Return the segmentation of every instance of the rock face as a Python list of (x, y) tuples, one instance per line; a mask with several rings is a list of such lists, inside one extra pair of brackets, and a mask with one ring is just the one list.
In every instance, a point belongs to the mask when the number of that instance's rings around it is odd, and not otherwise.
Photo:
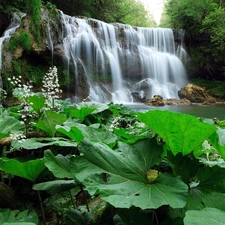
[(194, 103), (200, 103), (209, 104), (216, 103), (216, 99), (209, 95), (205, 89), (196, 85), (192, 84), (189, 83), (188, 85), (178, 91), (178, 95), (181, 99), (185, 98), (189, 100)]

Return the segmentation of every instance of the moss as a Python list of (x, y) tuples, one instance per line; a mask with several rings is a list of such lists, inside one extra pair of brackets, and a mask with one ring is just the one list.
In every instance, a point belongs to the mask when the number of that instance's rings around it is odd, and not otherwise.
[(27, 31), (23, 30), (22, 29), (19, 35), (19, 42), (21, 47), (28, 51), (32, 50), (31, 49), (31, 42), (30, 37)]
[(26, 69), (25, 79), (26, 78), (28, 80), (32, 80), (33, 83), (35, 87), (40, 87), (42, 85), (42, 81), (45, 74), (47, 70), (46, 69), (46, 68), (34, 65), (28, 65)]
[(26, 50), (29, 51), (31, 50), (31, 42), (29, 33), (25, 30), (21, 30), (19, 34), (20, 35), (14, 35), (10, 40), (9, 47), (11, 51), (15, 51), (18, 47), (21, 47)]
[(35, 37), (38, 44), (39, 46), (40, 44), (41, 36), (40, 32), (40, 28), (41, 12), (42, 1), (40, 0), (28, 0), (27, 3), (28, 13), (31, 17), (32, 22), (32, 26), (31, 29), (34, 36)]
[(14, 36), (10, 38), (9, 47), (9, 48), (11, 51), (15, 51), (19, 46), (19, 40), (18, 42), (19, 37), (18, 36)]
[(14, 73), (19, 74), (21, 74), (21, 65), (20, 61), (14, 61), (12, 62)]

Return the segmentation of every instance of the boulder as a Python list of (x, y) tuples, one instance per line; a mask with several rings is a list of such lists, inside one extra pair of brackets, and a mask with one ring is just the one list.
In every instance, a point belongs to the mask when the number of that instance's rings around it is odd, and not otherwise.
[(193, 84), (190, 84), (189, 82), (189, 84), (178, 91), (178, 95), (180, 99), (184, 99), (185, 98), (189, 100), (194, 103), (200, 103), (207, 102), (211, 104), (216, 102), (216, 100), (211, 96), (207, 93), (206, 89)]
[(139, 92), (131, 92), (132, 97), (134, 102), (145, 102), (146, 101), (146, 97), (142, 97)]
[(164, 106), (165, 104), (163, 100), (162, 96), (158, 95), (156, 95), (151, 99), (149, 99), (144, 103), (151, 106)]

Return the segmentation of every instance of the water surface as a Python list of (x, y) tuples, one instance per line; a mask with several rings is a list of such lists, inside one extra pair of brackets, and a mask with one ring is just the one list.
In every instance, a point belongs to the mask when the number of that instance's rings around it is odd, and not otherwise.
[(126, 106), (127, 106), (135, 111), (140, 111), (144, 112), (150, 110), (168, 110), (173, 112), (177, 112), (185, 114), (189, 114), (194, 115), (198, 117), (213, 119), (215, 117), (220, 120), (225, 120), (225, 104), (209, 105), (194, 104), (190, 105), (166, 105), (161, 107), (157, 106), (150, 106), (143, 104), (137, 103), (133, 103), (135, 104), (126, 104)]

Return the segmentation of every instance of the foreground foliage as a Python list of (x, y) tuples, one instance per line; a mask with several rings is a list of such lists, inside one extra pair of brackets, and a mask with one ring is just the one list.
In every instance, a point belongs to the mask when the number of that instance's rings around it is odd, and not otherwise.
[(1, 198), (7, 199), (0, 212), (1, 224), (35, 224), (53, 222), (57, 224), (142, 224), (176, 224), (180, 225), (205, 224), (222, 224), (225, 219), (225, 197), (224, 193), (225, 187), (225, 138), (225, 121), (217, 121), (217, 124), (194, 116), (156, 110), (145, 112), (135, 112), (122, 105), (86, 103), (71, 104), (65, 101), (60, 104), (58, 108), (46, 105), (43, 97), (34, 95), (28, 100), (29, 112), (38, 112), (35, 119), (26, 117), (26, 123), (21, 122), (22, 116), (12, 108), (2, 109), (0, 117), (0, 132), (1, 156), (0, 160), (1, 178)]

